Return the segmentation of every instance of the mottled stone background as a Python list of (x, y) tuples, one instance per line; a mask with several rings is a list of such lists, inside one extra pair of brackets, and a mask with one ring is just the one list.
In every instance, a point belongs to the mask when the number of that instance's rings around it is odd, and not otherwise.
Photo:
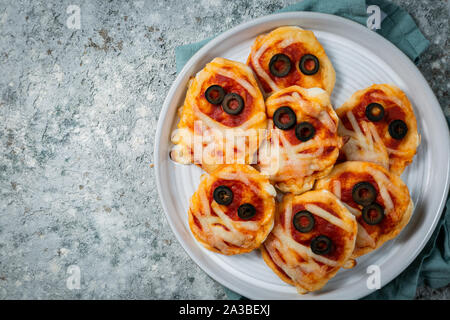
[[(141, 299), (226, 299), (223, 288), (194, 264), (177, 242), (164, 216), (156, 190), (152, 164), (155, 128), (163, 100), (176, 75), (174, 48), (179, 45), (200, 40), (255, 18), (274, 12), (296, 0), (232, 1), (221, 0), (127, 1), (12, 1), (0, 0), (0, 298), (79, 299), (108, 299), (112, 298)], [(410, 12), (431, 44), (418, 65), (443, 106), (449, 106), (448, 53), (448, 30), (449, 6), (447, 1), (420, 1), (396, 0), (398, 4)], [(71, 30), (66, 26), (67, 8), (71, 3), (81, 7), (81, 30)], [(81, 287), (78, 291), (66, 288), (67, 268), (76, 264), (81, 269)], [(418, 289), (417, 298), (450, 298), (450, 287), (438, 290)]]

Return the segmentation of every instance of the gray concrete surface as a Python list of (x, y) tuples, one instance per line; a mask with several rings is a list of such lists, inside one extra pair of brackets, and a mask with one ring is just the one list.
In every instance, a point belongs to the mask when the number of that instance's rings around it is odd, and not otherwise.
[[(177, 242), (165, 219), (157, 193), (152, 168), (154, 133), (163, 100), (176, 75), (174, 48), (179, 45), (200, 40), (254, 18), (274, 12), (296, 0), (230, 1), (223, 0), (131, 1), (10, 1), (0, 0), (0, 298), (37, 299), (226, 299), (224, 289), (194, 264)], [(449, 107), (448, 54), (448, 1), (396, 0), (398, 4), (409, 11), (432, 44), (418, 64), (443, 106)], [(68, 5), (78, 5), (81, 9), (81, 30), (68, 29), (66, 22)], [(450, 299), (450, 287), (434, 290), (425, 287), (418, 290), (417, 298)], [(68, 290), (68, 267), (78, 265), (81, 276), (80, 289)]]

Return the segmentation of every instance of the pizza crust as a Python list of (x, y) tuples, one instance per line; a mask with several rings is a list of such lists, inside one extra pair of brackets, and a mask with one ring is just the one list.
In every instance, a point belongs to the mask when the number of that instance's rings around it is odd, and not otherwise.
[[(267, 179), (250, 165), (224, 165), (212, 173), (203, 175), (198, 189), (192, 196), (188, 212), (189, 226), (195, 238), (207, 249), (221, 254), (230, 255), (246, 253), (258, 248), (273, 228), (275, 207), (275, 200), (276, 192)], [(239, 196), (235, 195), (232, 203), (228, 206), (218, 204), (212, 196), (213, 186), (218, 180), (220, 184), (226, 183), (231, 186), (238, 183), (241, 190)], [(238, 206), (245, 203), (252, 203), (257, 208), (256, 220), (242, 220), (236, 215)]]
[[(342, 145), (342, 138), (337, 135), (338, 118), (330, 103), (329, 96), (325, 91), (319, 88), (304, 89), (295, 85), (275, 93), (266, 100), (268, 123), (268, 128), (272, 132), (262, 144), (259, 151), (259, 168), (262, 173), (268, 175), (272, 183), (281, 191), (297, 194), (302, 193), (313, 188), (315, 180), (329, 174), (339, 154), (339, 149)], [(305, 121), (309, 122), (315, 127), (315, 134), (313, 138), (305, 142), (301, 142), (295, 135), (295, 127), (288, 130), (281, 130), (274, 125), (273, 116), (276, 110), (284, 106), (288, 106), (296, 113), (297, 123)]]
[[(411, 163), (420, 142), (420, 136), (417, 130), (417, 123), (411, 103), (403, 91), (394, 85), (384, 84), (375, 84), (367, 88), (356, 92), (340, 107), (336, 111), (339, 117), (342, 121), (339, 127), (339, 134), (347, 137), (347, 141), (342, 150), (343, 159), (357, 161), (367, 161), (376, 163), (381, 165), (398, 175), (402, 173), (407, 165)], [(389, 135), (388, 128), (389, 122), (398, 118), (407, 124), (408, 130), (407, 134), (401, 141), (396, 141)], [(370, 103), (380, 103), (385, 109), (385, 115), (382, 120), (375, 122), (369, 121), (364, 114), (365, 107)]]
[[(180, 120), (176, 129), (172, 135), (171, 140), (174, 145), (170, 153), (171, 159), (179, 163), (186, 164), (194, 163), (200, 166), (207, 172), (212, 172), (223, 164), (240, 163), (251, 164), (259, 144), (258, 138), (255, 139), (256, 143), (250, 143), (249, 137), (259, 134), (257, 130), (266, 128), (266, 117), (264, 100), (251, 69), (244, 64), (222, 58), (215, 58), (190, 81), (183, 106), (179, 110)], [(224, 112), (220, 105), (214, 105), (208, 102), (205, 97), (205, 90), (212, 85), (219, 85), (226, 89), (226, 93), (237, 93), (243, 97), (245, 108), (239, 115), (230, 115)], [(236, 142), (237, 150), (226, 152), (226, 136), (231, 133), (245, 140), (243, 148)], [(194, 133), (198, 137), (202, 137), (202, 141), (195, 140)], [(198, 151), (196, 156), (194, 150)]]
[[(354, 217), (338, 199), (331, 193), (325, 190), (313, 190), (298, 196), (290, 194), (285, 195), (282, 202), (278, 205), (277, 210), (274, 229), (261, 248), (262, 256), (267, 265), (284, 281), (296, 287), (299, 293), (305, 293), (318, 290), (324, 286), (338, 271), (345, 263), (353, 251), (357, 232), (357, 225)], [(295, 208), (306, 208), (313, 216), (316, 221), (314, 228), (309, 233), (301, 233), (294, 229), (292, 219), (295, 213)], [(309, 246), (310, 240), (318, 235), (324, 235), (330, 237), (333, 241), (333, 248), (329, 255), (319, 255), (312, 252)]]
[[(276, 29), (267, 34), (261, 35), (257, 37), (252, 47), (247, 63), (254, 71), (266, 95), (290, 86), (297, 85), (306, 88), (320, 87), (331, 94), (335, 83), (335, 71), (321, 44), (319, 42), (312, 31), (306, 30), (293, 26), (285, 26)], [(291, 70), (287, 76), (280, 78), (273, 76), (269, 70), (269, 63), (272, 56), (280, 52), (290, 57), (292, 65)], [(318, 58), (320, 67), (318, 72), (314, 75), (306, 75), (301, 72), (299, 68), (299, 64), (300, 58), (305, 54), (312, 54)]]
[[(347, 207), (357, 217), (358, 227), (358, 234), (355, 249), (351, 257), (354, 259), (377, 249), (387, 241), (396, 237), (407, 224), (409, 222), (413, 209), (413, 204), (407, 187), (397, 175), (391, 173), (382, 166), (370, 162), (348, 161), (343, 163), (336, 165), (330, 174), (326, 177), (316, 182), (315, 189), (320, 190), (324, 189), (334, 193)], [(362, 206), (355, 203), (351, 198), (351, 191), (354, 185), (360, 182), (370, 180), (373, 185), (377, 188), (377, 198), (375, 201), (385, 209), (385, 219), (380, 224), (369, 226), (362, 220), (361, 216)]]

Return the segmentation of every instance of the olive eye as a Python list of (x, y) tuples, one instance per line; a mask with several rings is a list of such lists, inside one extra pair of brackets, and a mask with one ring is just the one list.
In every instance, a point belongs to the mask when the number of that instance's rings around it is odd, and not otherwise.
[(307, 54), (303, 56), (302, 57), (299, 62), (299, 68), (302, 73), (306, 75), (313, 75), (317, 73), (319, 69), (320, 66), (319, 61), (317, 57), (311, 54)]
[(384, 117), (385, 111), (382, 105), (377, 103), (369, 103), (371, 104), (367, 105), (365, 112), (366, 117), (371, 121), (374, 122), (380, 121)]
[(313, 138), (316, 132), (314, 127), (311, 123), (307, 122), (300, 122), (302, 123), (297, 124), (295, 130), (295, 134), (297, 138), (298, 139), (303, 142), (307, 141)]
[(246, 203), (239, 206), (238, 211), (238, 215), (240, 219), (246, 220), (251, 219), (256, 213), (256, 208), (252, 205), (248, 203)]
[(289, 107), (285, 106), (277, 109), (273, 115), (273, 119), (275, 126), (282, 130), (287, 130), (293, 127), (297, 121), (295, 112)]
[(384, 216), (384, 209), (380, 205), (376, 203), (373, 203), (369, 205), (364, 207), (362, 211), (362, 217), (365, 222), (370, 225), (374, 225), (378, 224), (383, 220)]
[(281, 54), (275, 54), (271, 59), (269, 63), (269, 70), (271, 74), (277, 77), (283, 77), (287, 75), (290, 72), (292, 64), (290, 59), (287, 55)]
[(206, 91), (205, 92), (205, 96), (206, 100), (212, 104), (217, 105), (221, 104), (223, 100), (225, 95), (225, 91), (221, 86), (217, 85), (213, 85), (209, 87), (208, 87)]
[(296, 230), (302, 233), (306, 233), (312, 230), (315, 224), (315, 221), (313, 216), (310, 212), (306, 210), (304, 210), (297, 212), (294, 216), (293, 220), (293, 224)]
[(405, 122), (401, 120), (393, 120), (389, 125), (388, 130), (391, 137), (397, 140), (399, 140), (403, 139), (406, 135), (408, 131), (408, 128)]
[(326, 254), (330, 252), (332, 248), (332, 240), (326, 236), (322, 235), (320, 235), (312, 239), (311, 244), (310, 244), (312, 252), (316, 254), (322, 255)]
[(375, 201), (377, 194), (377, 192), (375, 188), (371, 183), (367, 182), (360, 182), (355, 185), (354, 186), (352, 190), (352, 197), (355, 202), (360, 205), (365, 206), (369, 205)]
[(233, 193), (230, 188), (229, 188), (225, 186), (219, 186), (214, 190), (213, 195), (213, 197), (216, 202), (221, 205), (230, 205), (233, 200)]
[(222, 107), (224, 111), (228, 114), (233, 115), (237, 115), (242, 112), (242, 111), (244, 107), (244, 101), (242, 97), (239, 94), (235, 93), (229, 93), (227, 94), (226, 94), (222, 102)]

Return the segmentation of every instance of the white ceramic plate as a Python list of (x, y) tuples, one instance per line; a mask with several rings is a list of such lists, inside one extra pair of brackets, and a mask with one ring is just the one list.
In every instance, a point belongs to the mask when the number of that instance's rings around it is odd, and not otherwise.
[[(430, 87), (413, 63), (396, 47), (379, 35), (352, 21), (332, 15), (306, 12), (294, 12), (266, 16), (238, 26), (222, 34), (207, 44), (190, 59), (177, 77), (168, 94), (160, 114), (156, 135), (154, 156), (158, 191), (169, 223), (178, 240), (193, 260), (210, 276), (225, 286), (251, 299), (356, 299), (374, 292), (367, 287), (367, 267), (372, 264), (379, 265), (381, 272), (381, 284), (385, 285), (403, 271), (419, 253), (433, 232), (444, 205), (449, 185), (450, 152), (449, 131), (442, 111)], [(210, 252), (196, 242), (190, 231), (187, 220), (187, 212), (190, 198), (198, 186), (202, 171), (194, 165), (186, 166), (176, 164), (169, 160), (170, 135), (178, 120), (176, 110), (183, 102), (189, 77), (195, 75), (207, 63), (218, 56), (242, 62), (246, 61), (252, 43), (257, 35), (285, 25), (295, 25), (313, 31), (325, 49), (336, 70), (336, 84), (331, 99), (334, 107), (339, 106), (356, 91), (375, 83), (392, 83), (403, 89), (412, 102), (418, 122), (418, 130), (423, 138), (413, 162), (402, 175), (409, 188), (415, 207), (411, 221), (396, 239), (389, 242), (374, 252), (358, 259), (358, 265), (350, 270), (342, 270), (320, 291), (303, 295), (297, 294), (295, 288), (283, 282), (267, 267), (258, 251), (238, 256), (226, 256)]]

